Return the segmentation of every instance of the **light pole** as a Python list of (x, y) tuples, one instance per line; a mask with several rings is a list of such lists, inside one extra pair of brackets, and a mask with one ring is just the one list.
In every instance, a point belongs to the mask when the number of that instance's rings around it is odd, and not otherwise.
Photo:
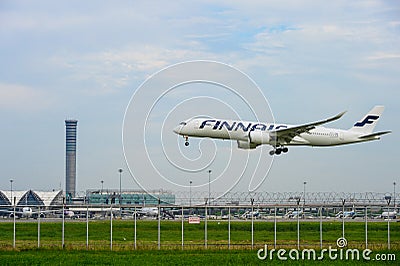
[(122, 215), (121, 205), (122, 195), (122, 191), (121, 178), (123, 170), (124, 169), (120, 168), (118, 169), (119, 175), (119, 182), (120, 180), (119, 186), (120, 184), (119, 189), (119, 197), (120, 213), (120, 218)]
[(297, 200), (297, 248), (299, 251), (300, 247), (300, 233), (299, 218), (300, 213), (299, 210), (299, 205), (301, 198), (299, 197), (295, 200)]
[(13, 202), (13, 181), (15, 180), (11, 179), (10, 180), (11, 191), (10, 189), (11, 193), (11, 199), (10, 197), (11, 204), (13, 204), (12, 200)]
[(158, 218), (157, 216), (158, 220), (158, 250), (160, 250), (161, 244), (160, 228), (161, 216), (160, 201), (161, 203), (160, 198), (158, 198)]
[(251, 249), (253, 249), (254, 245), (254, 204), (253, 206), (254, 202), (254, 198), (251, 198)]
[(208, 188), (208, 203), (210, 204), (211, 201), (210, 196), (210, 186), (211, 174), (212, 170), (208, 170), (209, 177)]
[(344, 227), (345, 229), (344, 217), (345, 219), (344, 210), (346, 199), (342, 198), (341, 202), (342, 200), (342, 238), (344, 239), (345, 230)]
[[(101, 193), (100, 191), (101, 195), (100, 200), (102, 202), (100, 202), (102, 206), (104, 203), (104, 201), (102, 196), (103, 190), (103, 186), (104, 180), (101, 180)], [(103, 206), (101, 210), (102, 210), (102, 214), (103, 212)]]
[(368, 247), (368, 215), (367, 210), (368, 212), (367, 206), (365, 206), (365, 249), (369, 248)]
[(395, 191), (396, 186), (396, 182), (394, 180), (393, 184), (393, 188), (394, 186), (393, 191), (394, 191), (393, 194), (393, 201), (394, 211), (396, 211), (396, 203), (395, 205), (396, 195), (395, 193), (396, 189)]
[(205, 247), (207, 250), (207, 241), (208, 243), (207, 234), (207, 215), (208, 217), (207, 208), (207, 203), (208, 199), (205, 199), (205, 223), (204, 221), (205, 227), (204, 231), (205, 235), (204, 237), (205, 241)]
[(323, 241), (322, 238), (323, 240), (322, 235), (322, 205), (319, 209), (320, 215), (320, 248), (322, 251), (322, 245)]
[(64, 249), (65, 243), (65, 197), (63, 197), (62, 202), (62, 249)]
[(10, 179), (11, 189), (11, 204), (13, 207), (13, 249), (15, 249), (16, 245), (16, 221), (15, 223), (16, 215), (16, 211), (15, 200), (13, 198), (13, 190), (12, 186), (13, 182), (13, 179)]
[(307, 182), (305, 180), (303, 183), (303, 215), (304, 213), (305, 204), (306, 186)]
[(385, 196), (385, 200), (387, 201), (387, 218), (388, 216), (387, 223), (387, 234), (388, 246), (388, 250), (390, 250), (390, 218), (389, 207), (391, 199), (391, 196), (387, 195), (389, 196)]
[(192, 182), (190, 179), (190, 183), (189, 181), (190, 185), (189, 201), (189, 206), (191, 209), (191, 190)]

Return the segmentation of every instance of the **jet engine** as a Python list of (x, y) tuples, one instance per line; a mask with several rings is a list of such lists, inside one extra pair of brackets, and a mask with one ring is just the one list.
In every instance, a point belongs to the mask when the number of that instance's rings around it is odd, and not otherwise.
[(265, 144), (270, 144), (272, 139), (274, 139), (269, 132), (261, 131), (251, 131), (249, 134), (250, 143), (258, 145)]
[(245, 141), (241, 140), (237, 140), (238, 148), (243, 149), (255, 149), (258, 145), (249, 141), (250, 140)]

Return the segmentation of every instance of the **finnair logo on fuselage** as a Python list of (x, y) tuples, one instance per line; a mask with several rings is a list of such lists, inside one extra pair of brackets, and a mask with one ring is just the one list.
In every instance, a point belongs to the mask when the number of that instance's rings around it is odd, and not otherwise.
[(270, 125), (260, 123), (242, 122), (232, 121), (228, 121), (216, 120), (210, 119), (212, 120), (204, 120), (199, 127), (199, 129), (203, 129), (206, 127), (210, 127), (214, 130), (220, 130), (225, 129), (228, 131), (236, 131), (241, 130), (245, 132), (249, 131), (253, 131), (257, 130), (262, 131), (270, 131), (274, 129), (276, 130), (279, 129), (283, 128), (287, 128), (287, 126), (285, 125), (280, 125), (268, 124)]
[(363, 121), (359, 122), (358, 122), (353, 126), (358, 127), (362, 127), (366, 125), (367, 124), (371, 124), (375, 122), (379, 117), (380, 116), (374, 115), (368, 115)]

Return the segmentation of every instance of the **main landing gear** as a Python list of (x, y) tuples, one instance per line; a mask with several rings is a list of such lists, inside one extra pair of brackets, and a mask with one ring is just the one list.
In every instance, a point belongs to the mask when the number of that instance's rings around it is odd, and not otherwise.
[(276, 155), (280, 155), (283, 151), (283, 153), (287, 153), (288, 152), (288, 148), (286, 147), (277, 147), (279, 148), (274, 148), (274, 150), (271, 150), (269, 153), (271, 156), (275, 154)]

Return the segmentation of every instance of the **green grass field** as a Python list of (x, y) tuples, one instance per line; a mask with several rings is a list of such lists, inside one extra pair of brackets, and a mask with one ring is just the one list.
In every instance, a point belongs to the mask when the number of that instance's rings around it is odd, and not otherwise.
[[(270, 221), (255, 221), (254, 226), (254, 246), (251, 250), (251, 221), (231, 221), (231, 229), (230, 248), (228, 244), (228, 221), (208, 221), (207, 250), (205, 246), (204, 221), (200, 224), (192, 224), (184, 223), (184, 244), (183, 251), (181, 238), (182, 234), (180, 221), (161, 221), (160, 241), (160, 250), (158, 250), (158, 238), (157, 221), (149, 221), (141, 220), (137, 221), (137, 249), (134, 248), (134, 220), (113, 220), (113, 250), (110, 252), (110, 221), (89, 221), (89, 248), (86, 247), (86, 222), (65, 221), (64, 250), (62, 246), (62, 222), (42, 222), (40, 226), (40, 246), (38, 250), (38, 227), (36, 222), (19, 220), (16, 225), (16, 249), (13, 251), (13, 222), (0, 222), (0, 261), (4, 264), (54, 265), (99, 264), (172, 264), (176, 265), (191, 264), (267, 264), (278, 264), (283, 263), (276, 258), (272, 260), (262, 261), (257, 258), (257, 250), (267, 244), (270, 250), (274, 247), (274, 223)], [(387, 222), (369, 222), (368, 227), (368, 247), (375, 253), (393, 253), (400, 257), (400, 223), (391, 222), (391, 250), (387, 251)], [(297, 221), (277, 222), (277, 249), (282, 248), (286, 250), (297, 247)], [(300, 223), (300, 250), (307, 248), (313, 248), (319, 251), (320, 241), (319, 222), (306, 221)], [(356, 248), (361, 250), (365, 248), (365, 223), (352, 221), (345, 224), (345, 236), (348, 241), (348, 248)], [(331, 246), (336, 249), (336, 241), (342, 234), (342, 223), (338, 221), (324, 221), (323, 226), (323, 248)], [(326, 260), (313, 262), (317, 264), (330, 264), (334, 261)], [(301, 264), (301, 260), (291, 262)], [(351, 264), (356, 262), (345, 262)]]
[(161, 250), (117, 251), (98, 251), (44, 250), (30, 250), (28, 251), (6, 251), (0, 252), (0, 260), (2, 265), (281, 265), (285, 264), (300, 265), (360, 265), (361, 262), (370, 265), (395, 265), (400, 255), (400, 251), (380, 251), (379, 254), (395, 254), (397, 260), (376, 261), (373, 254), (370, 261), (358, 260), (330, 260), (329, 257), (322, 260), (291, 260), (281, 261), (276, 258), (272, 260), (260, 260), (258, 259), (256, 250), (235, 250), (231, 251), (225, 250), (194, 250), (182, 251), (178, 250), (172, 251)]

